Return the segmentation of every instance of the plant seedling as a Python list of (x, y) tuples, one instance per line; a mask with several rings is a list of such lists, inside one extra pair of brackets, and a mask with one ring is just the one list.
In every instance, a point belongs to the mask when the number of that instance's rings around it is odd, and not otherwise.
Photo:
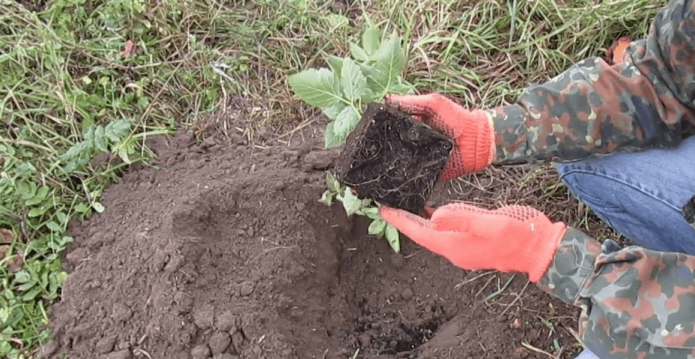
[(345, 146), (341, 152), (335, 167), (337, 179), (356, 191), (359, 198), (369, 198), (392, 207), (398, 208), (420, 215), (431, 192), (442, 171), (453, 148), (453, 143), (445, 136), (421, 122), (414, 119), (407, 114), (382, 104), (373, 103), (368, 105), (362, 118), (353, 132), (347, 137)]
[[(292, 75), (288, 77), (288, 83), (294, 92), (309, 105), (320, 108), (325, 115), (331, 120), (326, 127), (325, 147), (337, 147), (345, 144), (348, 137), (359, 125), (367, 103), (379, 103), (389, 93), (412, 94), (415, 89), (401, 77), (406, 61), (401, 44), (401, 38), (395, 33), (385, 38), (367, 17), (369, 28), (362, 34), (362, 47), (355, 43), (350, 43), (351, 57), (342, 58), (330, 55), (324, 57), (328, 68), (308, 69)], [(379, 216), (377, 205), (370, 197), (361, 192), (362, 200), (352, 193), (353, 189), (338, 181), (328, 171), (326, 182), (328, 189), (323, 195), (321, 201), (329, 205), (335, 200), (341, 201), (348, 215), (356, 214), (370, 218), (369, 233), (379, 238), (386, 238), (392, 249), (396, 252), (400, 251), (399, 232)]]

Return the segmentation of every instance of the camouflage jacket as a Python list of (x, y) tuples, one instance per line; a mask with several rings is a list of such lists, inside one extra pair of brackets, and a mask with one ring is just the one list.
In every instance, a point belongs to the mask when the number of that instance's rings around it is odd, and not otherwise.
[[(608, 154), (618, 150), (631, 151), (660, 147), (674, 146), (695, 133), (695, 3), (691, 0), (673, 0), (654, 19), (648, 38), (634, 42), (627, 48), (625, 61), (611, 65), (599, 58), (590, 58), (582, 61), (548, 82), (527, 88), (516, 104), (491, 110), (496, 132), (496, 164), (553, 160), (572, 161), (591, 155)], [(569, 229), (564, 237), (549, 269), (538, 285), (545, 291), (581, 308), (580, 331), (586, 346), (602, 359), (623, 358), (695, 358), (695, 256), (653, 251), (638, 247), (618, 248), (614, 241), (607, 241), (602, 245), (576, 229)], [(695, 198), (683, 207), (683, 215), (691, 223), (695, 223)]]

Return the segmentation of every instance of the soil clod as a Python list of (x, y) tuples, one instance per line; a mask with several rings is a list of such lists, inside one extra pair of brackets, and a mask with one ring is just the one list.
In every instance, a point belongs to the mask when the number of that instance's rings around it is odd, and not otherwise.
[(335, 166), (336, 176), (338, 180), (355, 190), (360, 198), (371, 198), (382, 204), (406, 210), (416, 214), (421, 214), (432, 190), (446, 164), (453, 147), (452, 141), (442, 134), (402, 112), (382, 104), (368, 104), (364, 115), (355, 129), (348, 137)]

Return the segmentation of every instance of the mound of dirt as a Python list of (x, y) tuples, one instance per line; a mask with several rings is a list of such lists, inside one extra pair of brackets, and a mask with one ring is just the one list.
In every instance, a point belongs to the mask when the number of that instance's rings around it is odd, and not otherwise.
[[(576, 312), (538, 291), (521, 276), (494, 273), (466, 272), (404, 239), (402, 254), (392, 254), (386, 241), (368, 237), (364, 220), (347, 218), (341, 207), (328, 207), (318, 202), (324, 187), (324, 170), (331, 165), (336, 153), (306, 146), (261, 148), (242, 144), (222, 144), (209, 140), (198, 146), (191, 136), (181, 133), (171, 140), (157, 139), (158, 169), (134, 166), (124, 175), (123, 183), (110, 186), (102, 197), (107, 210), (83, 222), (74, 221), (68, 233), (75, 238), (64, 259), (69, 275), (60, 301), (51, 312), (52, 341), (41, 350), (48, 358), (166, 358), (197, 359), (354, 358), (403, 358), (512, 358), (537, 356), (521, 346), (522, 341), (551, 352), (555, 342), (570, 349), (574, 340), (560, 327), (566, 322), (571, 326)], [(543, 319), (551, 303), (556, 313)]]

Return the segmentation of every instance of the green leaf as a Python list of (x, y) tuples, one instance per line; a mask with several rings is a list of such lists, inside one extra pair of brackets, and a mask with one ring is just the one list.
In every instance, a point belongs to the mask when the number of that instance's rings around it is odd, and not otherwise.
[(340, 188), (340, 184), (338, 181), (330, 171), (326, 171), (326, 182), (327, 186), (330, 191), (335, 193), (339, 192)]
[(415, 90), (413, 87), (406, 84), (394, 84), (388, 89), (388, 93), (397, 93), (403, 95), (415, 94)]
[(381, 100), (376, 93), (369, 88), (367, 86), (363, 92), (361, 99), (362, 103), (379, 102)]
[(328, 107), (337, 103), (341, 100), (340, 83), (335, 77), (333, 72), (327, 69), (323, 68), (319, 70), (311, 69), (290, 76), (288, 79), (289, 84), (292, 89), (299, 97), (310, 105), (322, 108)]
[(336, 135), (346, 138), (349, 133), (353, 130), (358, 123), (360, 119), (359, 115), (355, 112), (354, 108), (350, 107), (346, 107), (338, 116), (334, 124), (333, 129)]
[(99, 202), (94, 202), (92, 205), (93, 209), (99, 213), (102, 213), (105, 209), (105, 207)]
[(119, 143), (130, 133), (131, 124), (129, 120), (121, 119), (122, 120), (117, 120), (110, 123), (106, 126), (105, 131), (105, 135), (108, 136), (112, 143)]
[(371, 235), (377, 236), (381, 237), (382, 236), (387, 224), (384, 220), (379, 218), (372, 221), (372, 222), (368, 228), (368, 233)]
[(400, 252), (400, 249), (399, 234), (397, 229), (389, 224), (387, 224), (385, 230), (385, 236), (388, 242), (391, 247), (396, 253)]
[(340, 136), (335, 133), (334, 128), (335, 122), (332, 122), (327, 125), (326, 129), (325, 138), (325, 146), (326, 148), (337, 147), (343, 144), (344, 140), (344, 138)]
[(350, 49), (352, 57), (356, 60), (364, 62), (369, 60), (369, 55), (359, 46), (353, 43), (350, 43)]
[(342, 202), (346, 212), (348, 216), (350, 216), (360, 209), (361, 202), (358, 197), (353, 194), (351, 189), (348, 186), (345, 190), (345, 194)]
[(381, 34), (378, 28), (370, 27), (363, 33), (362, 40), (362, 45), (365, 51), (370, 55), (374, 53), (379, 47), (380, 42)]
[(89, 208), (86, 204), (82, 203), (80, 203), (75, 206), (75, 211), (80, 212), (78, 213), (83, 213), (87, 212)]
[(22, 300), (26, 302), (32, 301), (36, 296), (42, 292), (42, 288), (40, 287), (36, 287), (22, 296)]
[(46, 223), (46, 226), (51, 230), (55, 232), (59, 232), (62, 230), (61, 226), (57, 223), (53, 221), (50, 221)]
[(320, 200), (320, 202), (324, 203), (329, 206), (332, 205), (335, 197), (336, 193), (329, 190), (326, 190), (323, 194)]
[(45, 199), (48, 193), (50, 188), (47, 186), (41, 186), (38, 190), (36, 197), (38, 197), (44, 199)]
[(329, 118), (333, 120), (336, 120), (341, 111), (347, 106), (345, 103), (341, 102), (334, 105), (327, 107), (322, 110), (325, 115)]
[(105, 128), (99, 125), (96, 129), (95, 134), (95, 139), (94, 141), (96, 148), (103, 152), (108, 152), (108, 139), (105, 134)]
[(42, 215), (46, 212), (47, 208), (48, 207), (35, 207), (30, 210), (28, 214), (29, 217), (37, 217)]
[(400, 38), (394, 34), (386, 41), (382, 43), (376, 53), (373, 54), (371, 58), (376, 62), (367, 75), (377, 86), (380, 91), (386, 94), (391, 87), (398, 83), (402, 70), (405, 65), (405, 58), (403, 54), (400, 42)]
[(368, 207), (362, 209), (363, 213), (369, 218), (374, 219), (380, 219), (377, 207)]
[(359, 66), (351, 59), (348, 58), (344, 60), (341, 75), (341, 80), (344, 97), (350, 100), (356, 100), (360, 98), (363, 92), (367, 87), (366, 80)]
[(25, 204), (28, 206), (32, 206), (42, 202), (45, 198), (42, 198), (37, 196), (29, 199), (25, 201)]
[(335, 74), (340, 73), (341, 73), (344, 60), (344, 59), (333, 55), (329, 55), (326, 60), (329, 66)]
[(31, 276), (30, 275), (26, 270), (22, 269), (15, 274), (15, 279), (17, 282), (18, 283), (26, 283), (30, 281), (31, 280)]

